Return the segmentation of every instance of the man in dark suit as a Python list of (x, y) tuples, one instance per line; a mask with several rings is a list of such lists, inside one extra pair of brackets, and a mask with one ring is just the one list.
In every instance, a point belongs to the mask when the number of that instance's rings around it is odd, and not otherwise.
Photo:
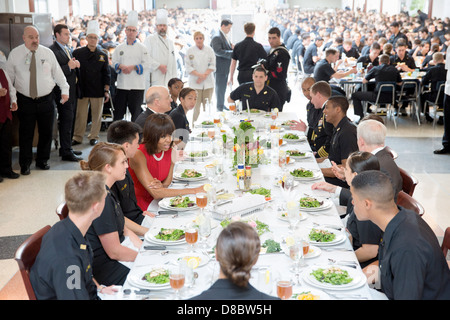
[(83, 159), (79, 156), (81, 152), (72, 150), (72, 138), (74, 122), (76, 111), (76, 96), (77, 68), (80, 68), (80, 62), (73, 58), (71, 50), (68, 45), (71, 40), (70, 32), (67, 25), (59, 24), (54, 27), (54, 33), (56, 40), (49, 48), (53, 51), (70, 87), (69, 97), (68, 101), (61, 105), (61, 90), (56, 85), (53, 92), (58, 112), (58, 119), (60, 146), (59, 154), (64, 161), (78, 161)]
[(390, 178), (394, 189), (394, 198), (396, 201), (398, 193), (402, 190), (403, 182), (399, 169), (393, 158), (391, 153), (387, 150), (385, 148), (386, 127), (380, 122), (376, 120), (362, 120), (357, 128), (357, 135), (359, 151), (368, 152), (372, 153), (377, 157), (380, 164), (380, 170)]
[(220, 29), (212, 39), (211, 42), (211, 46), (215, 53), (216, 57), (215, 85), (215, 89), (217, 104), (217, 111), (223, 111), (224, 107), (225, 94), (230, 67), (233, 50), (234, 46), (231, 42), (227, 37), (231, 29), (232, 25), (232, 21), (228, 19), (222, 20)]

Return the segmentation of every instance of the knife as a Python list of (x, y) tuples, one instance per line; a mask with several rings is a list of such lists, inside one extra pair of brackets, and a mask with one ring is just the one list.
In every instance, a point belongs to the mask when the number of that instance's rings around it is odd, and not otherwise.
[(158, 215), (171, 214), (178, 214), (178, 212), (173, 210), (168, 210), (166, 211), (158, 211)]
[(166, 250), (166, 246), (160, 245), (162, 246), (144, 246), (144, 249), (147, 250)]

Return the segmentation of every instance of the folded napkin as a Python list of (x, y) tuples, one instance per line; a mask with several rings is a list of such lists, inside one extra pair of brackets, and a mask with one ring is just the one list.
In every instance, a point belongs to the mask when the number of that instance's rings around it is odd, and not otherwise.
[(252, 194), (246, 194), (241, 197), (236, 198), (227, 203), (216, 207), (213, 211), (220, 215), (227, 215), (231, 216), (238, 211), (242, 213), (240, 214), (245, 214), (247, 209), (250, 211), (255, 207), (264, 205), (266, 202), (264, 195)]
[[(135, 247), (133, 243), (131, 241), (129, 237), (125, 237), (124, 241), (120, 244), (123, 246), (131, 249), (137, 252), (139, 251), (139, 248)], [(119, 261), (120, 263), (124, 265), (130, 269), (131, 269), (134, 263), (134, 261)]]
[(319, 168), (331, 168), (332, 166), (332, 165), (329, 159), (325, 159), (323, 162), (318, 164)]

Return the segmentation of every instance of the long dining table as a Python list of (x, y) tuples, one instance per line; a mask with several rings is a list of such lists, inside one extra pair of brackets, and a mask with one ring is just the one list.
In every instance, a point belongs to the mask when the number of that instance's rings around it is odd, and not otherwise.
[[(155, 238), (162, 228), (183, 230), (197, 219), (200, 209), (195, 207), (174, 212), (167, 207), (168, 199), (154, 200), (147, 209), (159, 215), (154, 218), (146, 217), (142, 224), (150, 229), (143, 238), (143, 243), (134, 262), (126, 264), (131, 268), (126, 281), (114, 296), (101, 296), (105, 299), (174, 299), (174, 291), (169, 284), (161, 285), (149, 284), (143, 276), (155, 268), (167, 268), (178, 263), (186, 257), (197, 257), (200, 262), (192, 271), (180, 293), (182, 299), (189, 299), (209, 288), (219, 276), (219, 265), (215, 258), (214, 249), (224, 221), (240, 220), (256, 226), (262, 225), (266, 228), (259, 229), (261, 243), (268, 241), (278, 243), (281, 251), (273, 253), (261, 253), (256, 264), (253, 268), (250, 283), (259, 290), (277, 297), (276, 280), (287, 275), (294, 285), (292, 298), (309, 297), (326, 300), (330, 299), (373, 300), (386, 299), (385, 295), (368, 285), (347, 234), (333, 195), (327, 192), (311, 189), (312, 184), (324, 178), (303, 132), (293, 131), (282, 125), (289, 120), (298, 120), (295, 113), (280, 112), (274, 121), (269, 113), (225, 112), (218, 115), (204, 113), (191, 133), (189, 142), (186, 146), (184, 159), (175, 164), (173, 184), (169, 188), (186, 188), (209, 184), (213, 187), (209, 194), (208, 205), (204, 210), (211, 215), (211, 234), (204, 242), (200, 240), (191, 248), (184, 239), (170, 243)], [(233, 164), (234, 152), (240, 152), (234, 146), (225, 148), (223, 134), (229, 142), (233, 137), (233, 127), (237, 128), (241, 122), (249, 120), (255, 128), (255, 136), (260, 137), (260, 141), (271, 141), (260, 150), (260, 163), (252, 168), (250, 190), (264, 188), (270, 191), (270, 198), (238, 189), (236, 170)], [(288, 200), (298, 201), (303, 197), (311, 197), (321, 201), (321, 207), (314, 209), (299, 209), (300, 222), (292, 229), (286, 216)], [(351, 283), (335, 285), (318, 281), (311, 273), (320, 269), (324, 270), (335, 267), (348, 272)], [(297, 271), (292, 269), (294, 261), (290, 258), (289, 245), (300, 238), (309, 240), (309, 252), (303, 258), (302, 264)], [(284, 190), (282, 180), (294, 170), (302, 168), (314, 172), (313, 178), (295, 179), (292, 189)], [(336, 236), (330, 243), (311, 241), (309, 235), (312, 229), (328, 231)], [(289, 150), (302, 151), (304, 156), (290, 158), (289, 163), (280, 165), (279, 156)], [(193, 169), (202, 173), (202, 177), (184, 180), (179, 175), (186, 169)], [(280, 139), (289, 133), (297, 135), (298, 139), (285, 140), (279, 145)], [(214, 167), (218, 165), (224, 169), (219, 176), (215, 170), (207, 172), (205, 167)], [(201, 159), (192, 158), (192, 152), (207, 151)], [(215, 130), (214, 140), (207, 137), (207, 130)], [(211, 125), (214, 119), (220, 120), (220, 124)], [(190, 199), (195, 202), (195, 195), (189, 195)], [(305, 292), (311, 293), (307, 296), (298, 294)]]

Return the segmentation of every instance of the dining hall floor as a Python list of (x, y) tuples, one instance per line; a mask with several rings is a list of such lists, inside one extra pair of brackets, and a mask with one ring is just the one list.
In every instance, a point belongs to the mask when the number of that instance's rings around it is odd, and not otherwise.
[[(5, 179), (0, 185), (0, 290), (18, 272), (18, 267), (14, 257), (15, 250), (28, 236), (46, 225), (52, 225), (59, 220), (55, 212), (56, 207), (63, 201), (64, 184), (72, 175), (80, 169), (78, 163), (61, 161), (57, 151), (53, 146), (49, 163), (51, 168), (49, 171), (36, 170), (33, 163), (30, 176), (22, 176), (16, 180)], [(409, 117), (399, 117), (397, 130), (393, 124), (392, 119), (385, 119), (388, 130), (387, 144), (398, 153), (397, 164), (415, 176), (419, 182), (413, 195), (425, 208), (424, 218), (435, 231), (440, 240), (446, 227), (450, 226), (450, 169), (450, 155), (434, 155), (433, 150), (441, 147), (441, 140), (444, 126), (436, 125), (435, 129), (431, 124), (423, 123), (420, 127), (415, 120)], [(306, 101), (298, 87), (299, 83), (294, 87), (292, 80), (292, 101), (285, 106), (284, 111), (289, 112), (295, 112), (301, 119), (305, 120), (305, 107)], [(92, 147), (85, 137), (84, 144), (76, 146), (73, 149), (83, 151), (83, 156), (86, 160)], [(13, 169), (17, 172), (21, 171), (18, 162), (18, 148), (13, 149)], [(106, 132), (101, 132), (100, 141), (106, 141)], [(349, 117), (353, 118), (353, 108), (348, 111)], [(8, 299), (0, 291), (0, 299)]]

